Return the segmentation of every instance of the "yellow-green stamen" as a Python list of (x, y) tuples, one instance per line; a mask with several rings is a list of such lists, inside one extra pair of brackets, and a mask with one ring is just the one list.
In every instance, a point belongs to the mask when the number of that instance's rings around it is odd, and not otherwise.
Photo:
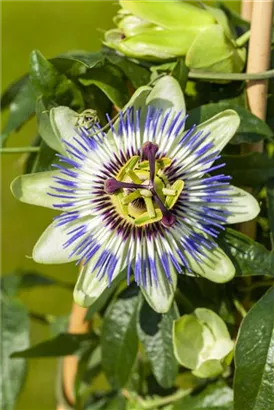
[(111, 195), (112, 201), (120, 215), (129, 222), (139, 227), (161, 221), (164, 226), (171, 227), (176, 221), (176, 216), (169, 211), (174, 207), (183, 189), (184, 183), (181, 179), (176, 181), (171, 186), (163, 170), (171, 165), (171, 160), (166, 157), (155, 159), (158, 149), (157, 145), (147, 141), (143, 147), (143, 156), (145, 160), (141, 161), (141, 157), (136, 155), (130, 158), (117, 174), (116, 178), (112, 178), (105, 181), (105, 192)]

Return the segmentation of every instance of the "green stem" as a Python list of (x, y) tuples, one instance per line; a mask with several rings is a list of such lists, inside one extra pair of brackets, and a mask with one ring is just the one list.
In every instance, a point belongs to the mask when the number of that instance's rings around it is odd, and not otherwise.
[(274, 69), (272, 69), (267, 71), (259, 73), (252, 73), (248, 74), (244, 73), (225, 73), (203, 72), (196, 72), (190, 71), (188, 75), (189, 79), (196, 79), (217, 80), (227, 80), (234, 81), (255, 80), (262, 80), (269, 79), (274, 77)]
[(245, 315), (246, 317), (247, 312), (241, 303), (235, 298), (233, 299), (233, 303), (236, 309), (244, 319)]
[(254, 290), (255, 289), (262, 287), (270, 287), (272, 285), (273, 281), (271, 280), (263, 280), (265, 281), (260, 281), (252, 284), (252, 285), (245, 287), (239, 287), (239, 290), (243, 292), (249, 292)]
[(40, 148), (41, 147), (34, 147), (28, 146), (30, 147), (18, 147), (4, 148), (0, 148), (0, 153), (3, 154), (11, 154), (24, 153), (28, 153), (39, 152)]
[(184, 397), (188, 395), (192, 392), (192, 389), (188, 389), (184, 390), (181, 389), (170, 395), (163, 397), (147, 399), (143, 399), (143, 398), (137, 395), (133, 394), (129, 391), (125, 389), (124, 388), (123, 393), (126, 398), (130, 400), (139, 402), (143, 409), (147, 410), (151, 410), (157, 407), (170, 404), (175, 402)]
[(250, 36), (251, 30), (249, 30), (246, 32), (236, 40), (236, 43), (238, 47), (241, 47), (249, 40)]

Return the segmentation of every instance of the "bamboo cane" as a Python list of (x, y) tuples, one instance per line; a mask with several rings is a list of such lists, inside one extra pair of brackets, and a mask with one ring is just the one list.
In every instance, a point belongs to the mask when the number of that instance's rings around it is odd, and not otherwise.
[[(78, 360), (77, 356), (66, 356), (63, 362), (63, 392), (65, 397), (68, 404), (73, 405), (75, 400), (73, 395), (74, 389), (74, 383), (77, 370)], [(69, 325), (68, 332), (75, 334), (80, 334), (87, 333), (89, 329), (89, 324), (85, 320), (87, 309), (81, 307), (74, 303), (73, 302), (72, 308)], [(57, 410), (66, 410), (61, 403), (57, 405)]]
[[(245, 0), (242, 5), (242, 12), (245, 17), (251, 17), (251, 32), (249, 46), (247, 69), (247, 73), (255, 73), (263, 70), (267, 70), (269, 66), (271, 45), (272, 18), (273, 8), (273, 0), (257, 0), (253, 2), (253, 8), (249, 1)], [(266, 115), (268, 80), (251, 80), (247, 82), (247, 98), (250, 111), (260, 119), (265, 120)], [(240, 231), (255, 239), (256, 235), (256, 223), (255, 220), (240, 224)], [(246, 144), (242, 146), (242, 153), (259, 152), (263, 152), (263, 142), (252, 144)]]
[(241, 3), (241, 17), (246, 20), (249, 21), (251, 20), (253, 5), (253, 1), (251, 0), (242, 0)]

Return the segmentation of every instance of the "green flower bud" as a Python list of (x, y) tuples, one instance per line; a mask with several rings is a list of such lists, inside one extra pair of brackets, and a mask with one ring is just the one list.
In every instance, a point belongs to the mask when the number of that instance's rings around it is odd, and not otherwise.
[(245, 49), (238, 46), (234, 39), (225, 13), (219, 9), (207, 6), (201, 8), (183, 1), (176, 0), (162, 1), (154, 0), (146, 1), (120, 0), (121, 8), (114, 20), (118, 29), (106, 31), (104, 45), (116, 50), (129, 57), (157, 61), (174, 59), (185, 55), (188, 67), (194, 70), (229, 72), (238, 72), (243, 70), (246, 56)]
[(161, 28), (153, 29), (148, 29), (141, 33), (130, 37), (125, 37), (122, 31), (116, 29), (107, 31), (105, 38), (105, 43), (108, 47), (116, 49), (127, 56), (138, 58), (159, 60), (166, 59), (175, 58), (176, 56), (185, 55), (191, 45), (197, 34), (197, 30), (190, 27), (179, 30), (170, 30)]
[(136, 16), (131, 14), (125, 10), (121, 9), (118, 13), (116, 17), (114, 18), (114, 22), (117, 26), (123, 33), (126, 37), (134, 36), (135, 35), (143, 32), (147, 30), (148, 29), (152, 29), (157, 28), (157, 26), (150, 22), (142, 19)]
[(204, 30), (202, 33), (198, 33), (195, 39), (191, 45), (186, 55), (186, 64), (190, 69), (198, 71), (200, 70), (204, 71), (221, 72), (241, 72), (245, 64), (246, 54), (245, 48), (238, 48), (236, 42), (229, 38), (227, 36), (222, 26), (218, 25), (214, 25)]
[(233, 354), (234, 343), (231, 339), (225, 323), (217, 314), (210, 310), (205, 308), (197, 308), (193, 314), (185, 315), (173, 322), (173, 346), (175, 356), (180, 364), (187, 368), (192, 370), (192, 372), (195, 376), (203, 378), (212, 377), (222, 374), (231, 361)]
[(185, 25), (189, 26), (204, 27), (215, 23), (214, 17), (207, 11), (185, 2), (178, 0), (159, 1), (159, 0), (142, 1), (120, 0), (120, 4), (122, 8), (139, 17), (142, 19), (147, 20), (161, 27), (169, 29), (180, 29)]

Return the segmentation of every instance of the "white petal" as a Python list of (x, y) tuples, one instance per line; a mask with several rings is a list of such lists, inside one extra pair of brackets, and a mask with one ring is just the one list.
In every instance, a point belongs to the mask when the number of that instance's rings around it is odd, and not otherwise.
[[(63, 142), (65, 141), (75, 145), (74, 139), (77, 135), (75, 129), (79, 116), (77, 113), (68, 107), (64, 106), (59, 106), (50, 110), (50, 122), (56, 136), (64, 148), (62, 154), (65, 154), (67, 157), (66, 151), (67, 145)], [(76, 144), (78, 149), (79, 149), (79, 145)]]
[[(87, 264), (82, 267), (74, 291), (74, 298), (75, 302), (84, 307), (87, 307), (93, 304), (107, 287), (110, 286), (113, 281), (126, 267), (126, 258), (128, 250), (128, 243), (120, 236), (113, 231), (105, 227), (103, 227), (104, 234), (102, 238), (97, 237), (96, 242), (99, 247), (96, 253), (91, 258)], [(105, 262), (99, 266), (96, 266), (97, 262), (104, 252), (108, 252), (109, 255), (115, 259), (108, 259), (106, 264)], [(111, 271), (116, 259), (117, 261), (113, 271)], [(111, 284), (109, 278), (109, 274), (111, 274)]]
[[(220, 154), (219, 153), (235, 134), (240, 124), (240, 117), (235, 111), (228, 109), (218, 114), (206, 121), (198, 125), (193, 132), (188, 138), (187, 144), (185, 145), (180, 142), (183, 136), (189, 132), (187, 131), (181, 135), (178, 135), (172, 147), (173, 151), (171, 155), (177, 159), (178, 163), (182, 164), (181, 171), (188, 172), (188, 176), (193, 175), (202, 176), (211, 167), (215, 160), (216, 154)], [(191, 137), (202, 131), (201, 139), (208, 134), (208, 136), (196, 150), (193, 150), (191, 143)], [(212, 143), (212, 148), (209, 148), (200, 154), (200, 152), (208, 143)], [(212, 161), (208, 161), (208, 157), (213, 154), (215, 154), (212, 158)], [(206, 158), (206, 162), (202, 161)]]
[[(228, 224), (233, 224), (248, 221), (254, 219), (258, 215), (260, 211), (260, 207), (256, 199), (252, 195), (245, 191), (235, 186), (230, 186), (232, 191), (229, 197), (233, 202), (227, 205), (227, 210), (231, 212), (232, 214), (228, 216), (227, 221)], [(224, 207), (221, 208), (224, 209)]]
[(92, 305), (101, 295), (109, 286), (114, 286), (115, 279), (118, 279), (118, 275), (121, 274), (121, 278), (124, 274), (124, 270), (123, 273), (119, 266), (114, 273), (112, 281), (110, 285), (108, 281), (107, 275), (105, 275), (100, 279), (96, 277), (96, 273), (88, 270), (86, 266), (81, 268), (79, 276), (76, 284), (74, 290), (73, 296), (76, 303), (83, 307), (88, 307)]
[(22, 202), (54, 209), (53, 204), (62, 203), (63, 201), (59, 198), (48, 195), (50, 188), (49, 188), (54, 182), (53, 177), (60, 176), (61, 178), (62, 174), (58, 171), (51, 171), (47, 172), (42, 172), (22, 175), (14, 179), (10, 187), (13, 194), (16, 198)]
[[(152, 282), (150, 285), (149, 280), (145, 287), (141, 285), (140, 286), (143, 295), (148, 303), (152, 308), (154, 310), (159, 313), (166, 313), (170, 308), (172, 304), (177, 285), (177, 273), (171, 268), (171, 276), (172, 282), (169, 282), (159, 261), (156, 263), (158, 276), (157, 284), (152, 278)], [(159, 258), (155, 255), (156, 261)]]
[(200, 124), (196, 127), (195, 132), (202, 131), (203, 129), (204, 135), (210, 132), (210, 135), (207, 142), (212, 141), (216, 150), (221, 151), (224, 147), (231, 139), (235, 134), (240, 124), (240, 118), (238, 114), (233, 110), (227, 109), (214, 116), (208, 120)]
[(187, 260), (192, 271), (201, 276), (207, 279), (217, 283), (223, 283), (227, 282), (233, 278), (235, 274), (235, 268), (228, 256), (224, 253), (222, 249), (217, 246), (214, 249), (210, 250), (203, 248), (205, 255), (201, 257), (201, 262), (197, 262), (189, 253), (186, 254)]
[[(33, 251), (32, 256), (35, 262), (45, 264), (57, 264), (68, 263), (79, 259), (79, 256), (76, 256), (68, 257), (74, 248), (70, 246), (64, 249), (63, 245), (69, 238), (67, 232), (73, 228), (68, 229), (67, 227), (63, 226), (56, 227), (56, 222), (52, 222), (43, 233), (35, 245)], [(74, 243), (77, 245), (77, 242)]]
[(146, 104), (154, 106), (155, 108), (163, 110), (163, 114), (164, 112), (171, 109), (176, 114), (181, 111), (183, 117), (185, 115), (186, 109), (184, 97), (181, 89), (179, 84), (173, 77), (169, 76), (164, 76), (158, 80), (155, 86), (151, 92), (148, 96), (146, 100)]

